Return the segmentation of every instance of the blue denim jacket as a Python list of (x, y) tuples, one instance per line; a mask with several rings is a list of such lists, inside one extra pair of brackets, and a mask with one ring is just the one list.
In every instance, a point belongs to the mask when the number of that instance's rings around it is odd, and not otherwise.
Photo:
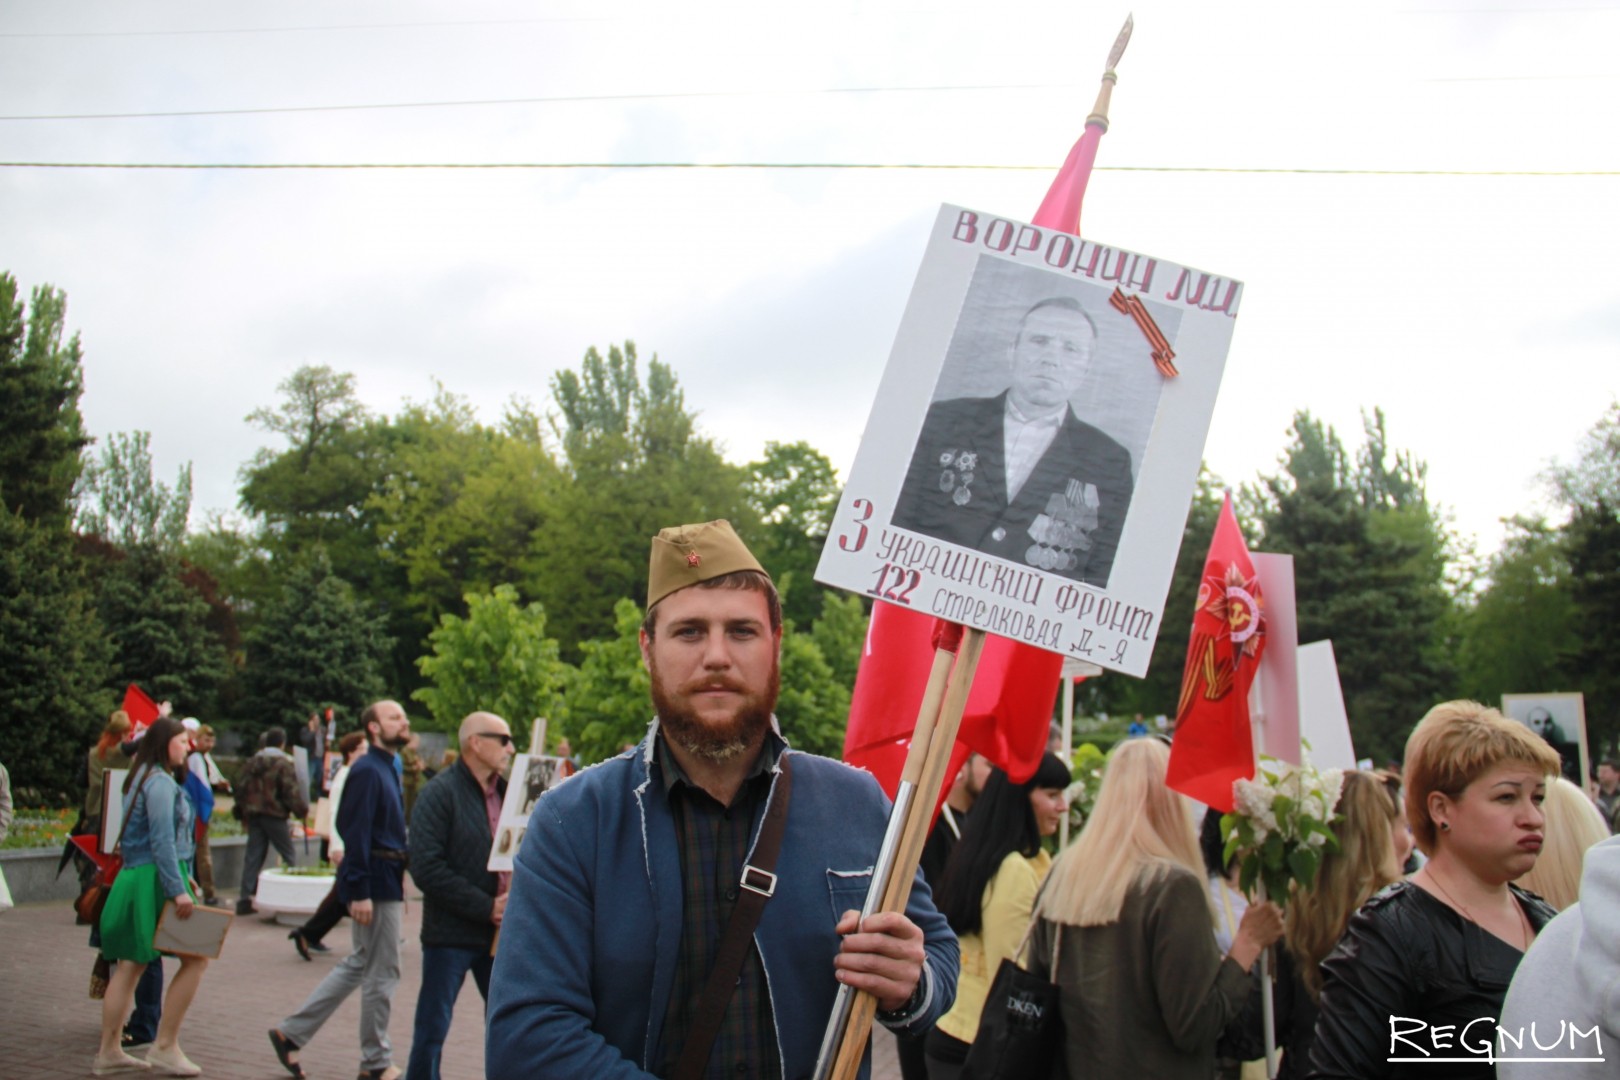
[[(554, 786), (538, 800), (517, 856), (488, 998), (485, 1071), (489, 1078), (532, 1076), (632, 1080), (663, 1059), (662, 1028), (673, 983), (682, 923), (681, 867), (675, 829), (650, 733), (640, 746)], [(793, 764), (793, 790), (777, 872), (779, 881), (755, 932), (777, 1030), (782, 1075), (790, 1080), (810, 1074), (837, 989), (832, 960), (841, 942), (833, 927), (844, 910), (861, 908), (888, 818), (889, 802), (871, 775), (833, 760), (787, 750)], [(919, 873), (906, 914), (924, 932), (927, 957), (915, 1005), (884, 1024), (911, 1034), (925, 1032), (953, 1003), (958, 976), (959, 946)]]
[(164, 895), (174, 899), (187, 891), (179, 867), (182, 861), (189, 863), (195, 855), (194, 810), (171, 775), (161, 770), (152, 771), (142, 787), (146, 771), (140, 769), (133, 776), (123, 800), (125, 822), (120, 849), (125, 867), (136, 867), (155, 862)]

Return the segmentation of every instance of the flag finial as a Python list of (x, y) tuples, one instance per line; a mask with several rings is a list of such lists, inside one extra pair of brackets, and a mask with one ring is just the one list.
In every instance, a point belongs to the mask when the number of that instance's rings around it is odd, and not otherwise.
[(1102, 83), (1091, 114), (1087, 117), (1086, 124), (1099, 126), (1105, 133), (1108, 127), (1108, 112), (1112, 87), (1117, 81), (1116, 67), (1121, 59), (1128, 44), (1134, 27), (1134, 14), (1129, 14), (1109, 53), (1106, 68), (1102, 78)]

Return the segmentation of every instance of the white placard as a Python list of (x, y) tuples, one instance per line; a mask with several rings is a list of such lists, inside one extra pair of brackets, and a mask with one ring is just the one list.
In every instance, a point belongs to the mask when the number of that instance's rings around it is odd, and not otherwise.
[(505, 797), (497, 824), (487, 866), (491, 871), (511, 871), (516, 853), (520, 849), (534, 805), (545, 791), (566, 779), (568, 772), (565, 760), (554, 756), (519, 754), (513, 758)]
[(1137, 676), (1146, 672), (1188, 512), (1242, 288), (1236, 282), (1067, 234), (946, 205), (940, 211), (816, 574), (825, 583)]
[(296, 778), (299, 786), (299, 790), (307, 795), (311, 787), (311, 760), (309, 750), (302, 746), (295, 746), (292, 751)]
[(130, 771), (121, 769), (106, 769), (103, 774), (103, 811), (101, 821), (101, 850), (103, 854), (111, 854), (119, 842), (124, 814), (123, 785)]
[(1320, 641), (1299, 646), (1297, 653), (1297, 669), (1299, 682), (1300, 736), (1310, 743), (1313, 763), (1320, 768), (1352, 769), (1358, 767), (1331, 641)]
[(1298, 650), (1293, 555), (1257, 552), (1250, 555), (1262, 590), (1266, 616), (1266, 644), (1251, 691), (1250, 707), (1257, 728), (1254, 745), (1269, 756), (1301, 765), (1300, 696), (1298, 677)]

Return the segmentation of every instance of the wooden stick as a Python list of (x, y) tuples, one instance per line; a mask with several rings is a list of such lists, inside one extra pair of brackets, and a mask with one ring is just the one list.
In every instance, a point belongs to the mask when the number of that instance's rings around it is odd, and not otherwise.
[[(956, 737), (984, 642), (984, 631), (973, 628), (966, 628), (937, 722), (933, 727), (922, 766), (921, 775), (879, 911), (904, 911)], [(831, 1074), (833, 1080), (854, 1080), (864, 1056), (877, 1006), (876, 998), (865, 991), (858, 993)], [(907, 766), (911, 765), (912, 755), (908, 753)]]
[[(896, 801), (873, 872), (873, 877), (861, 914), (862, 919), (880, 910), (907, 821), (895, 815), (908, 814), (917, 783), (921, 778), (956, 654), (948, 647), (937, 647), (896, 793)], [(854, 991), (846, 984), (839, 987), (818, 1054), (814, 1080), (828, 1080), (839, 1052), (856, 999)]]

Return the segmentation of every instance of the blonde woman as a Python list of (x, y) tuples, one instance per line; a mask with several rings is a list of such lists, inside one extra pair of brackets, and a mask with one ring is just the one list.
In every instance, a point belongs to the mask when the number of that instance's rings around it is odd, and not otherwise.
[[(1510, 885), (1532, 868), (1543, 845), (1542, 798), (1561, 767), (1557, 753), (1527, 728), (1476, 702), (1454, 701), (1435, 706), (1417, 725), (1405, 746), (1406, 815), (1427, 862), (1413, 877), (1384, 890), (1351, 918), (1345, 936), (1322, 965), (1321, 1011), (1311, 1052), (1311, 1076), (1360, 1080), (1384, 1077), (1495, 1077), (1490, 1034), (1476, 1020), (1500, 1016), (1505, 991), (1524, 952), (1554, 912), (1537, 898)], [(1426, 1059), (1440, 1053), (1466, 1060), (1441, 1065)]]
[(1065, 1058), (1069, 1078), (1147, 1076), (1168, 1080), (1209, 1080), (1215, 1068), (1217, 1037), (1243, 1006), (1250, 986), (1247, 973), (1263, 949), (1282, 934), (1282, 911), (1270, 901), (1250, 905), (1239, 922), (1230, 951), (1223, 958), (1211, 933), (1212, 917), (1198, 842), (1187, 800), (1164, 785), (1169, 748), (1157, 739), (1134, 739), (1119, 745), (1110, 756), (1094, 811), (1076, 842), (1056, 860), (1037, 910), (1039, 917), (1031, 950), (1031, 969), (1050, 976), (1055, 943), (1065, 1031)]
[[(1333, 828), (1340, 849), (1324, 853), (1312, 889), (1296, 891), (1290, 900), (1286, 918), (1285, 949), (1278, 950), (1275, 995), (1276, 1042), (1284, 1050), (1278, 1077), (1287, 1080), (1305, 1075), (1317, 1017), (1322, 981), (1320, 965), (1339, 942), (1352, 915), (1378, 891), (1401, 878), (1395, 838), (1397, 828), (1404, 830), (1404, 822), (1383, 778), (1376, 774), (1359, 770), (1346, 772)], [(1264, 1055), (1264, 1040), (1258, 993), (1254, 993), (1241, 1026), (1243, 1039), (1225, 1048), (1248, 1059)]]
[(1560, 913), (1578, 900), (1585, 852), (1593, 845), (1609, 837), (1609, 830), (1597, 808), (1579, 787), (1561, 776), (1549, 787), (1543, 809), (1546, 820), (1543, 847), (1535, 865), (1517, 881), (1520, 887), (1538, 895)]

